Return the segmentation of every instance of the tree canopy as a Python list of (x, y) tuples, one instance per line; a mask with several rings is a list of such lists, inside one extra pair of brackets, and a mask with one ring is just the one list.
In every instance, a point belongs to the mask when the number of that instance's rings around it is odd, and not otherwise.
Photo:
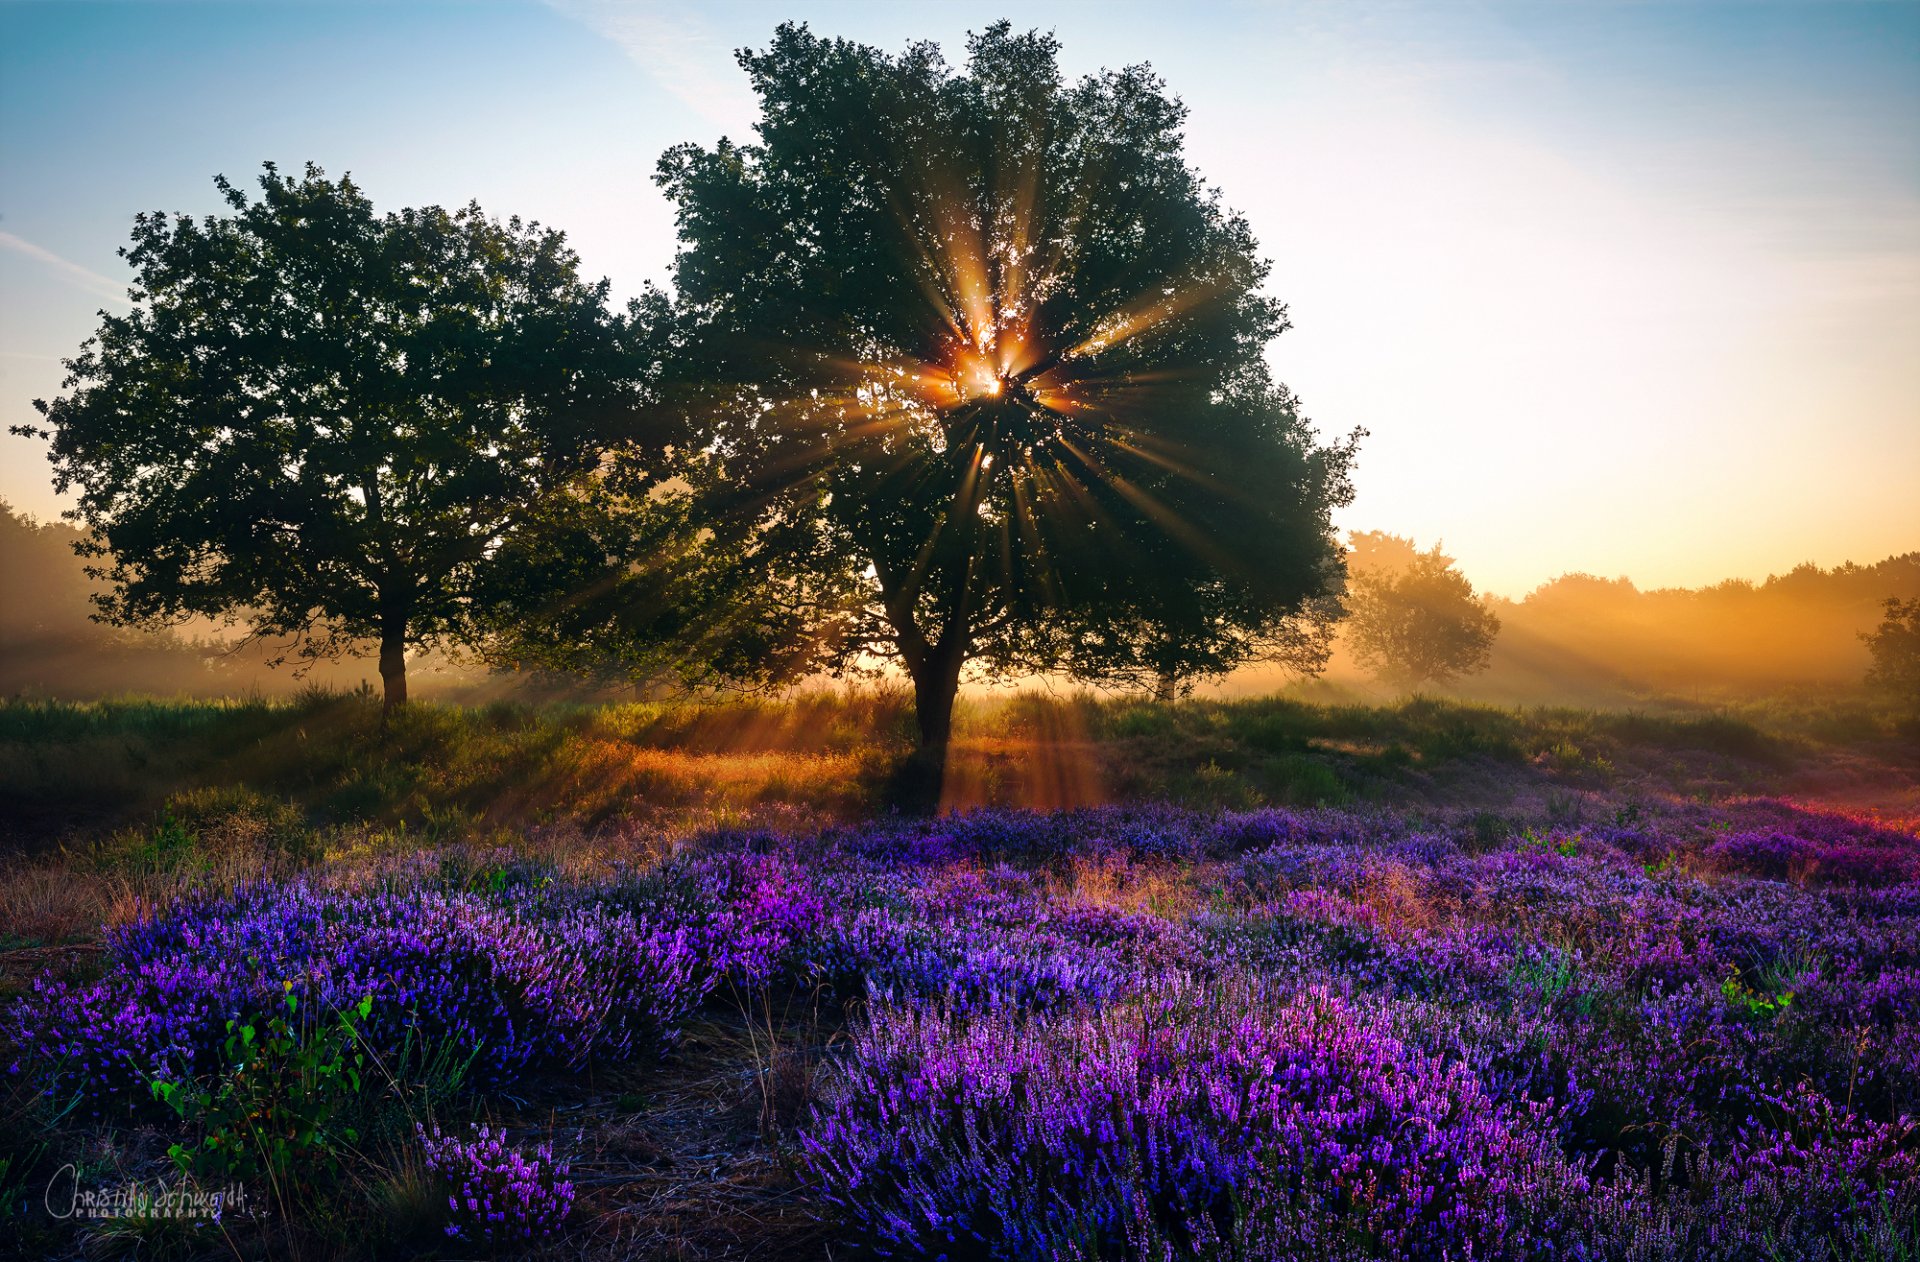
[(770, 573), (767, 561), (798, 546), (783, 523), (706, 517), (691, 487), (709, 463), (703, 451), (650, 434), (616, 443), (600, 464), (545, 500), (497, 551), (481, 596), (490, 620), (481, 655), (495, 666), (544, 671), (649, 687), (777, 688), (816, 671), (832, 649), (817, 631), (822, 619), (845, 603), (845, 589), (820, 590), (806, 576)]
[(763, 108), (756, 142), (677, 147), (662, 158), (658, 179), (678, 209), (675, 327), (665, 392), (707, 456), (692, 489), (708, 521), (752, 524), (746, 565), (801, 594), (844, 593), (837, 605), (806, 600), (819, 662), (835, 670), (895, 659), (914, 683), (923, 747), (943, 753), (960, 674), (1047, 672), (1097, 684), (1138, 685), (1216, 674), (1260, 654), (1298, 655), (1314, 639), (1298, 620), (1324, 611), (1342, 564), (1328, 513), (1348, 500), (1353, 439), (1322, 447), (1289, 392), (1271, 378), (1263, 352), (1288, 323), (1245, 220), (1229, 212), (1182, 156), (1183, 108), (1144, 67), (1063, 82), (1054, 39), (998, 24), (971, 38), (965, 72), (953, 72), (929, 43), (893, 55), (784, 24), (765, 51), (740, 54)]
[(68, 368), (64, 397), (36, 403), (46, 423), (25, 430), (51, 439), (57, 489), (78, 491), (78, 516), (110, 591), (98, 599), (102, 617), (121, 624), (158, 624), (200, 614), (242, 619), (254, 635), (284, 638), (289, 652), (324, 658), (376, 640), (388, 705), (405, 700), (407, 647), (474, 639), (486, 623), (481, 593), (503, 545), (549, 493), (593, 466), (606, 439), (633, 418), (642, 363), (627, 344), (627, 322), (606, 308), (607, 282), (585, 283), (562, 233), (466, 207), (409, 209), (380, 216), (350, 178), (331, 180), (311, 164), (298, 179), (266, 166), (257, 199), (219, 178), (228, 216), (138, 215), (127, 257), (135, 272), (132, 313), (108, 316)]
[(1871, 654), (1872, 663), (1866, 682), (1901, 707), (1913, 719), (1920, 722), (1920, 597), (1904, 601), (1890, 596), (1884, 603), (1884, 619), (1875, 629), (1860, 634)]
[(1346, 600), (1349, 616), (1348, 635), (1357, 662), (1382, 680), (1404, 690), (1428, 683), (1443, 684), (1487, 668), (1501, 623), (1497, 615), (1477, 597), (1470, 582), (1438, 545), (1421, 552), (1410, 540), (1380, 532), (1355, 533)]

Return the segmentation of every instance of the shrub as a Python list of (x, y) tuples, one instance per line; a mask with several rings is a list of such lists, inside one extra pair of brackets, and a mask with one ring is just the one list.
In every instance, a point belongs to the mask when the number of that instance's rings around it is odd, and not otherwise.
[(361, 1093), (368, 1061), (357, 1026), (372, 1013), (371, 998), (322, 1018), (304, 1014), (289, 982), (283, 998), (284, 1010), (259, 1020), (227, 1021), (218, 1070), (206, 1080), (155, 1080), (150, 1087), (153, 1096), (173, 1110), (197, 1138), (190, 1144), (174, 1143), (169, 1152), (181, 1170), (218, 1181), (269, 1178), (276, 1189), (311, 1186), (317, 1177), (337, 1171), (343, 1148), (360, 1138), (354, 1128), (339, 1119)]
[(590, 1059), (659, 1055), (715, 980), (689, 931), (656, 917), (510, 887), (495, 898), (423, 888), (358, 893), (322, 890), (298, 883), (257, 885), (223, 898), (193, 898), (164, 914), (130, 924), (111, 934), (109, 969), (97, 982), (40, 981), (6, 1012), (8, 1040), (25, 1050), (16, 1072), (32, 1074), (49, 1095), (78, 1100), (95, 1116), (152, 1109), (151, 1080), (182, 1081), (221, 1067), (228, 1024), (270, 1010), (284, 993), (318, 1011), (343, 1010), (369, 997), (375, 1007), (356, 1033), (368, 1054), (391, 1066), (425, 1048), (459, 1047), (473, 1054), (460, 1075), (473, 1087), (502, 1087), (538, 1065), (580, 1066)]
[(6, 1018), (8, 1040), (22, 1050), (13, 1072), (30, 1075), (57, 1109), (76, 1108), (81, 1115), (96, 1119), (139, 1115), (155, 1108), (149, 1082), (189, 1076), (207, 1065), (225, 1021), (239, 1015), (252, 1002), (244, 986), (207, 964), (172, 959), (137, 962), (90, 983), (39, 979), (9, 1009)]

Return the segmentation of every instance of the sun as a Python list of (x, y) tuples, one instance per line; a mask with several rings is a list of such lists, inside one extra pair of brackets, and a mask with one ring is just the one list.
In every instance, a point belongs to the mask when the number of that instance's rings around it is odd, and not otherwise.
[(1006, 391), (1006, 381), (990, 350), (975, 350), (970, 344), (954, 353), (951, 365), (951, 374), (957, 400), (963, 404), (1001, 396)]

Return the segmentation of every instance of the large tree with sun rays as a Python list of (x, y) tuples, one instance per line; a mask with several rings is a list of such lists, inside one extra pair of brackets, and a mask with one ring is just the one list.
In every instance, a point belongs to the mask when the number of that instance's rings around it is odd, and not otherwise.
[(1144, 67), (1063, 82), (1054, 39), (998, 24), (971, 38), (965, 72), (951, 70), (931, 44), (892, 55), (783, 24), (766, 50), (739, 56), (763, 105), (757, 143), (677, 147), (661, 159), (659, 181), (677, 207), (676, 320), (668, 393), (700, 436), (704, 461), (694, 494), (712, 522), (764, 524), (780, 542), (742, 550), (770, 583), (854, 593), (815, 628), (838, 666), (895, 659), (913, 682), (924, 765), (938, 770), (962, 673), (1046, 673), (1098, 684), (1138, 685), (1209, 674), (1303, 643), (1297, 619), (1323, 608), (1341, 570), (1328, 512), (1348, 499), (1353, 440), (1321, 447), (1286, 389), (1270, 379), (1263, 351), (1286, 326), (1284, 306), (1260, 292), (1267, 271), (1246, 223), (1224, 208), (1182, 156), (1183, 108)]

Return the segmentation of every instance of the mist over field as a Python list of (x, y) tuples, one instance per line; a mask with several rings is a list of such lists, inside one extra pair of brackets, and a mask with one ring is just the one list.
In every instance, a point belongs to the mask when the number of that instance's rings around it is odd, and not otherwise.
[[(1861, 635), (1878, 625), (1886, 598), (1920, 599), (1920, 552), (1823, 570), (1806, 563), (1758, 581), (1730, 580), (1707, 588), (1639, 590), (1630, 579), (1565, 574), (1516, 599), (1491, 599), (1503, 625), (1487, 669), (1447, 689), (1464, 698), (1507, 704), (1717, 703), (1806, 688), (1850, 691), (1860, 686), (1871, 660)], [(0, 612), (0, 690), (11, 696), (79, 700), (133, 693), (166, 696), (290, 695), (307, 686), (353, 689), (372, 676), (364, 660), (269, 666), (274, 641), (236, 647), (240, 634), (206, 619), (164, 633), (107, 627), (91, 620), (94, 584), (70, 546), (79, 533), (62, 522), (41, 523), (8, 507), (0, 512), (0, 580), (15, 597)], [(427, 665), (422, 693), (461, 700), (595, 694), (595, 688), (547, 675), (529, 678), (448, 662)], [(1301, 683), (1297, 672), (1242, 668), (1207, 688), (1209, 695), (1250, 696)], [(1383, 692), (1337, 641), (1333, 658), (1317, 680), (1359, 700)], [(635, 695), (624, 686), (598, 691), (611, 699)]]

